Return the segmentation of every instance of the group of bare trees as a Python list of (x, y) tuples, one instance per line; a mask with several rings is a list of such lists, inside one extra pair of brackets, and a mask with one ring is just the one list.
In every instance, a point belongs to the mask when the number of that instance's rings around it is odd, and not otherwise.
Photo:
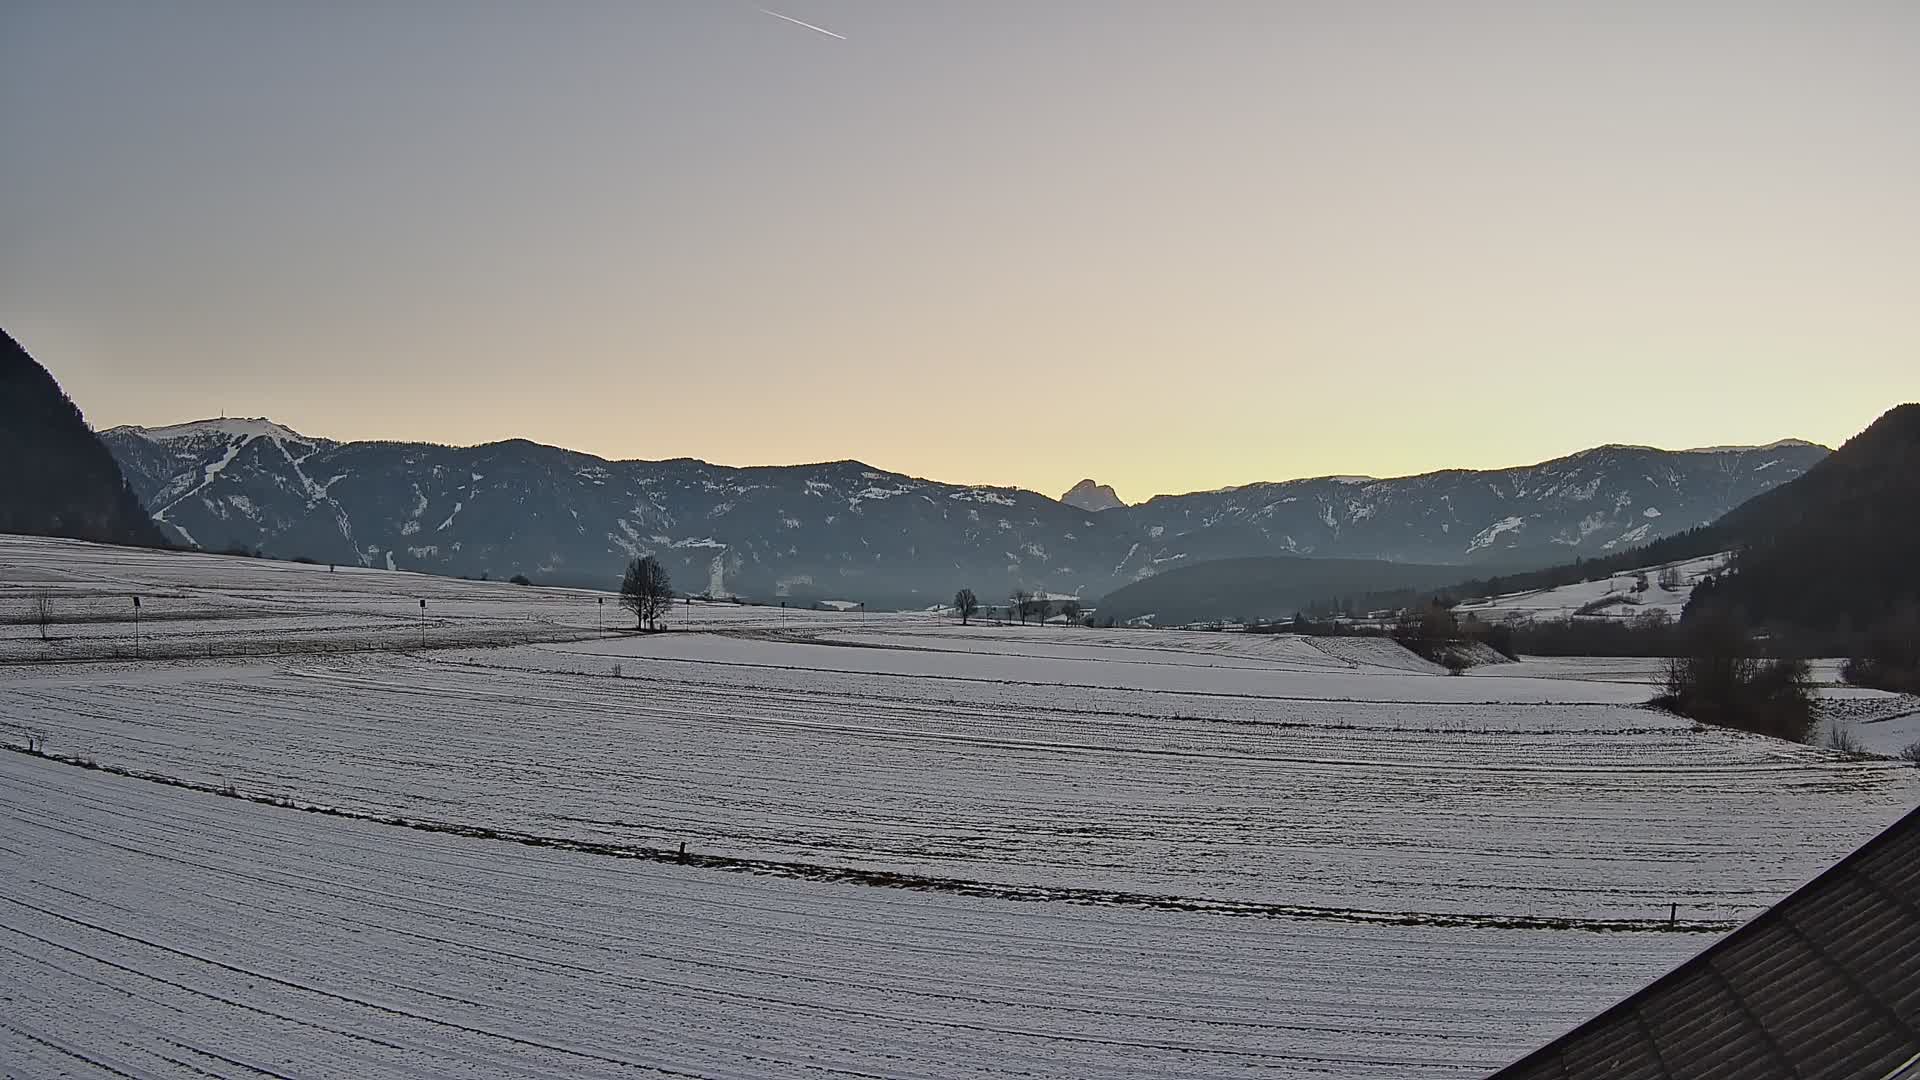
[(1038, 615), (1044, 619), (1044, 607), (1037, 602), (1033, 593), (1024, 589), (1017, 589), (1011, 596), (1013, 612), (1017, 615), (1022, 625), (1026, 625), (1030, 616)]
[(1753, 632), (1731, 612), (1717, 608), (1680, 624), (1683, 647), (1667, 663), (1664, 692), (1654, 700), (1656, 705), (1704, 723), (1730, 727), (1798, 742), (1806, 742), (1816, 729), (1815, 697), (1806, 660), (1795, 658), (1762, 659)]
[(656, 630), (660, 619), (672, 603), (673, 595), (670, 575), (654, 556), (649, 555), (631, 560), (626, 570), (620, 589), (620, 605), (636, 614), (636, 629)]
[[(1010, 612), (1025, 625), (1030, 619), (1043, 623), (1052, 615), (1063, 615), (1068, 622), (1078, 622), (1084, 610), (1077, 599), (1056, 600), (1025, 589), (1018, 589), (1010, 596)], [(954, 596), (953, 607), (965, 626), (982, 609), (975, 593), (969, 588), (962, 588)]]

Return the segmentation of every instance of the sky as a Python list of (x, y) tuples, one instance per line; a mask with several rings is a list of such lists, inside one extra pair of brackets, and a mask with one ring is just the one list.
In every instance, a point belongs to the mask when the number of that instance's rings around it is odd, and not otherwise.
[(262, 4), (244, 0), (11, 0), (0, 7), (0, 322), (58, 377), (96, 427), (260, 414), (312, 435), (473, 443), (519, 436), (616, 458), (695, 457), (736, 466), (851, 459), (935, 479), (1060, 491), (1087, 475), (1128, 498), (1302, 476), (1522, 465), (1610, 441), (1682, 448), (1800, 437), (1835, 445), (1920, 389), (1920, 3), (1807, 3), (996, 0), (786, 0), (770, 7), (719, 0)]

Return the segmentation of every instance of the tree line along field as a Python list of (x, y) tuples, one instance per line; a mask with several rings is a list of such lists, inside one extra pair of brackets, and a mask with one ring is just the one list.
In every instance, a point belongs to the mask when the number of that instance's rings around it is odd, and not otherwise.
[(256, 634), (262, 618), (355, 620), (425, 596), (451, 622), (490, 626), (550, 614), (541, 639), (494, 646), (179, 659), (0, 664), (5, 709), (0, 760), (0, 849), (21, 872), (0, 881), (0, 1056), (36, 1075), (354, 1075), (1475, 1076), (1499, 1066), (1655, 977), (1817, 873), (1920, 800), (1920, 769), (1708, 729), (1641, 707), (1646, 687), (1564, 661), (1448, 678), (1385, 641), (1332, 643), (1247, 635), (960, 626), (925, 615), (869, 616), (694, 605), (677, 634), (602, 635), (588, 594), (320, 569), (0, 539), (0, 590), (92, 576), (202, 604), (210, 618), (155, 622), (151, 632)]

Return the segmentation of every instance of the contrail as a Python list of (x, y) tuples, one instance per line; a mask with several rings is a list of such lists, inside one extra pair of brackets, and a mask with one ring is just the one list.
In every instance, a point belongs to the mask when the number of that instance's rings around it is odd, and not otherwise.
[(845, 36), (824, 28), (775, 11), (759, 7), (760, 12), (843, 41), (848, 40)]

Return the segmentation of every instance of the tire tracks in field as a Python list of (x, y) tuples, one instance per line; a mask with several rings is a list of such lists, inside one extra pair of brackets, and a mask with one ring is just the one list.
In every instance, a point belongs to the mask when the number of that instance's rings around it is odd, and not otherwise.
[[(459, 939), (406, 930), (379, 919), (357, 919), (328, 912), (328, 918), (364, 929), (414, 939), (438, 948), (467, 951), (522, 965), (535, 965), (622, 981), (629, 989), (661, 991), (671, 996), (700, 996), (748, 1003), (755, 1006), (805, 1007), (800, 1001), (764, 995), (722, 991), (693, 984), (654, 978), (626, 976), (607, 969), (582, 966)], [(1010, 996), (981, 997), (871, 981), (825, 979), (772, 967), (715, 961), (685, 953), (629, 951), (628, 955), (656, 961), (670, 960), (696, 968), (763, 980), (846, 987), (869, 992), (888, 991), (918, 1000), (1017, 1007), (1024, 1005)], [(369, 898), (386, 895), (377, 890), (346, 885), (329, 879), (297, 879), (299, 889), (402, 916), (419, 916), (426, 909)], [(35, 826), (89, 842), (206, 871), (282, 888), (293, 887), (287, 882), (116, 843), (35, 822)], [(1393, 1032), (1301, 1023), (1259, 1022), (1211, 1017), (1204, 1022), (1209, 1026), (1268, 1031), (1277, 1029), (1327, 1036), (1345, 1033), (1386, 1037)], [(1138, 1010), (1136, 999), (1128, 997), (1126, 1009), (1084, 1007), (1066, 1003), (1048, 1003), (1047, 1010), (1088, 1017), (1121, 1018), (1145, 1022), (1171, 1022), (1174, 1017)], [(35, 880), (38, 888), (133, 916), (139, 911)], [(435, 905), (434, 914), (464, 928), (478, 925), (478, 911)], [(572, 940), (541, 933), (539, 923), (510, 918), (518, 935), (550, 944)], [(395, 987), (450, 1003), (480, 1008), (482, 1004), (412, 984), (393, 983)], [(275, 913), (303, 918), (320, 917), (320, 910), (273, 907)], [(840, 1007), (842, 1013), (869, 1019), (879, 1018), (879, 1014)], [(1003, 1030), (975, 1026), (973, 1030)], [(1195, 1052), (1221, 1052), (1194, 1048)]]
[[(525, 1048), (537, 1049), (666, 1076), (697, 1077), (701, 1074), (617, 1058), (514, 1035), (477, 1028), (352, 995), (341, 994), (222, 961), (198, 953), (119, 931), (84, 919), (0, 895), (0, 903), (10, 904), (102, 935), (250, 979), (402, 1018), (502, 1041)], [(156, 981), (174, 989), (219, 1002), (227, 1006), (261, 1014), (285, 1022), (403, 1052), (417, 1052), (417, 1048), (342, 1029), (333, 1028), (169, 980), (9, 925), (0, 927), (41, 944), (136, 977)]]
[(1602, 932), (1725, 933), (1739, 924), (1733, 920), (1604, 919), (1516, 914), (1389, 911), (1241, 901), (1065, 886), (1034, 886), (813, 863), (677, 851), (640, 845), (623, 845), (444, 821), (406, 817), (303, 802), (283, 796), (250, 793), (151, 772), (101, 764), (92, 760), (6, 745), (11, 752), (59, 764), (255, 804), (438, 834), (507, 842), (590, 855), (694, 866), (712, 870), (827, 883), (850, 884), (1021, 902), (1051, 902), (1245, 917), (1289, 919), (1387, 926)]
[[(1170, 747), (1128, 746), (1059, 739), (1027, 739), (959, 732), (909, 730), (769, 714), (747, 716), (737, 712), (730, 720), (736, 725), (809, 730), (876, 740), (969, 746), (1016, 751), (1228, 762), (1238, 764), (1283, 764), (1339, 769), (1396, 769), (1412, 772), (1450, 772), (1474, 775), (1556, 776), (1578, 774), (1606, 775), (1616, 771), (1612, 765), (1566, 764), (1511, 765), (1474, 761), (1446, 764), (1427, 759), (1402, 760), (1298, 754), (1229, 752)], [(522, 704), (525, 697), (511, 692), (448, 684), (429, 684), (416, 680), (405, 687), (396, 687), (359, 675), (295, 670), (293, 676), (388, 693), (449, 696)], [(1641, 775), (1692, 776), (1700, 770), (1696, 764), (1641, 767)], [(1743, 767), (1752, 776), (1792, 770), (1791, 764), (1758, 763)], [(623, 712), (669, 714), (662, 707), (630, 702), (617, 705)], [(1264, 727), (1268, 722), (1200, 718), (1199, 722)], [(572, 699), (568, 704), (612, 708), (611, 704)], [(1439, 733), (1458, 736), (1459, 730), (1440, 729)], [(1662, 735), (1667, 729), (1644, 729)], [(1621, 729), (1630, 735), (1643, 729)], [(744, 701), (755, 695), (739, 694)], [(1354, 730), (1330, 727), (1325, 730)]]
[[(659, 990), (670, 996), (708, 998), (758, 1008), (825, 1010), (848, 1018), (886, 1022), (908, 1022), (1025, 1039), (1040, 1039), (1052, 1042), (1078, 1042), (1111, 1047), (1133, 1047), (1192, 1054), (1294, 1061), (1322, 1061), (1310, 1056), (1226, 1048), (1179, 1041), (1099, 1037), (1041, 1030), (1022, 1025), (961, 1022), (924, 1015), (913, 1018), (835, 1003), (823, 1005), (794, 998), (728, 991), (654, 978), (635, 978), (605, 969), (558, 963), (569, 970), (619, 982), (630, 990)], [(911, 986), (842, 980), (839, 984), (865, 991), (888, 991), (917, 1000), (935, 1000), (952, 1004), (993, 1004), (1014, 1009), (1035, 1006), (1012, 998), (933, 992)], [(1388, 1029), (1370, 1030), (1295, 1022), (1256, 1022), (1208, 1017), (1197, 1022), (1209, 1028), (1234, 1028), (1258, 1031), (1281, 1030), (1318, 1036), (1352, 1034), (1390, 1037), (1396, 1033)], [(361, 922), (365, 927), (422, 941), (436, 947), (479, 950), (515, 962), (552, 963), (533, 956), (475, 945), (455, 937), (441, 937), (397, 929), (386, 921)], [(1038, 1006), (1049, 1011), (1087, 1017), (1171, 1024), (1184, 1022), (1178, 1017), (1135, 1011), (1136, 1000), (1127, 995), (1125, 1009), (1097, 1009), (1056, 1002)], [(834, 984), (817, 976), (764, 967), (696, 960), (690, 961), (696, 968), (825, 986)], [(449, 996), (413, 983), (385, 982), (386, 987), (456, 1005), (484, 1008), (482, 1003)], [(36, 881), (36, 885), (77, 900), (97, 903), (101, 901)], [(274, 906), (274, 912), (302, 919), (316, 913)], [(376, 903), (381, 910), (418, 915), (417, 908)], [(215, 873), (235, 874), (234, 869), (185, 862)], [(129, 851), (142, 851), (150, 857), (178, 861), (161, 852), (125, 847)], [(654, 959), (669, 959), (668, 953), (629, 954)], [(453, 918), (463, 928), (480, 925), (467, 919)], [(1436, 1032), (1427, 1037), (1446, 1041), (1453, 1036)], [(690, 962), (684, 954), (673, 954), (670, 958), (681, 963)], [(1371, 1061), (1361, 1063), (1379, 1066), (1405, 1062)], [(107, 904), (108, 908), (134, 915), (133, 910)], [(205, 941), (196, 941), (196, 949), (212, 950)], [(344, 899), (346, 895), (323, 889), (324, 893)], [(357, 905), (368, 902), (357, 894), (352, 899)], [(515, 932), (526, 934), (526, 927), (517, 927)], [(51, 783), (32, 786), (51, 789)], [(87, 836), (80, 837), (91, 842), (102, 842)], [(463, 909), (453, 914), (474, 914)]]
[(130, 1073), (89, 1055), (83, 1051), (73, 1049), (61, 1043), (50, 1040), (17, 1027), (0, 1017), (0, 1027), (20, 1038), (50, 1050), (66, 1058), (70, 1058), (107, 1074), (132, 1080), (140, 1080), (137, 1074)]
[[(993, 703), (995, 712), (1046, 717), (1061, 715), (1255, 727), (1274, 730), (1386, 732), (1397, 734), (1516, 736), (1621, 735), (1658, 735), (1689, 731), (1685, 725), (1629, 726), (1615, 728), (1416, 726), (1292, 720), (1268, 720), (1140, 710), (1108, 705), (1092, 707), (1061, 703), (1033, 705), (1012, 701)], [(881, 703), (896, 711), (936, 713), (982, 709), (981, 701), (961, 698), (900, 698), (846, 689), (823, 690), (726, 687), (714, 683), (649, 674), (612, 675), (603, 671), (572, 671), (483, 662), (470, 658), (419, 657), (438, 666), (527, 675), (566, 677), (558, 680), (597, 679), (660, 685), (695, 690), (707, 696), (762, 702), (773, 696), (802, 700), (842, 700)], [(1566, 702), (1520, 703), (1458, 701), (1412, 703), (1419, 707), (1482, 710), (1489, 706), (1612, 709), (1644, 714), (1657, 712), (1644, 703)], [(1410, 703), (1383, 699), (1219, 695), (1183, 690), (1127, 690), (1122, 693), (1182, 696), (1222, 696), (1293, 702), (1334, 702), (1395, 708)], [(567, 650), (559, 655), (584, 656)]]

